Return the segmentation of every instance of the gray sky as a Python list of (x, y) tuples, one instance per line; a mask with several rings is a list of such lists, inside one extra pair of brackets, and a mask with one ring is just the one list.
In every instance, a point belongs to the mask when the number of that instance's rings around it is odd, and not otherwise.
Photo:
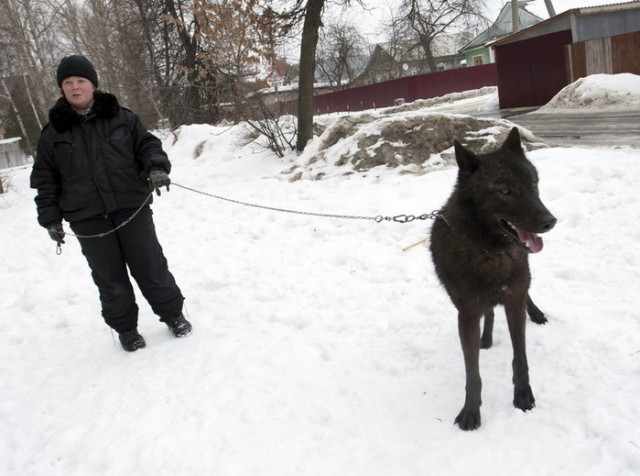
[[(360, 6), (356, 1), (352, 1), (351, 5), (346, 11), (336, 6), (337, 1), (329, 3), (324, 17), (325, 23), (331, 22), (333, 18), (346, 20), (357, 27), (361, 34), (365, 36), (372, 45), (386, 40), (385, 32), (380, 22), (390, 17), (390, 9), (401, 0), (362, 0), (365, 6)], [(606, 5), (629, 2), (626, 0), (552, 0), (556, 15), (571, 9), (599, 5)], [(279, 54), (286, 56), (290, 62), (297, 63), (298, 59), (300, 43), (298, 38), (287, 43)], [(487, 7), (485, 14), (491, 21), (495, 20), (500, 10), (510, 0), (485, 0)], [(544, 0), (533, 0), (526, 5), (528, 10), (544, 19), (549, 18)]]
[[(372, 44), (378, 41), (383, 41), (384, 36), (384, 32), (380, 25), (381, 19), (388, 17), (391, 6), (396, 4), (398, 0), (365, 0), (366, 8), (359, 7), (355, 1), (344, 16), (358, 27), (369, 39)], [(552, 0), (556, 14), (572, 9), (590, 6), (615, 4), (620, 3), (625, 3), (629, 0)], [(544, 0), (533, 0), (526, 5), (528, 10), (544, 19), (549, 17)], [(501, 8), (509, 0), (486, 0), (487, 8), (486, 16), (492, 20), (496, 18)], [(335, 15), (340, 14), (331, 12)]]

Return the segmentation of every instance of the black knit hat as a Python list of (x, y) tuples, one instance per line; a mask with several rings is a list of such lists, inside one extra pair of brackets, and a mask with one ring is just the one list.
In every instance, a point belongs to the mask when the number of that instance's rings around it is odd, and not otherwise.
[(72, 55), (63, 58), (60, 62), (56, 74), (58, 86), (61, 87), (64, 80), (65, 79), (72, 76), (76, 76), (85, 78), (91, 81), (96, 88), (98, 87), (98, 76), (92, 64), (86, 57), (78, 55)]

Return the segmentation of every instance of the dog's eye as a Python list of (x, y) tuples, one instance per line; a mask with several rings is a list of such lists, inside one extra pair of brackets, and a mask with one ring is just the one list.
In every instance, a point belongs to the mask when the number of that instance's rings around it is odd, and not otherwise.
[(504, 195), (509, 195), (511, 192), (510, 188), (506, 187), (504, 187), (500, 189), (500, 193)]

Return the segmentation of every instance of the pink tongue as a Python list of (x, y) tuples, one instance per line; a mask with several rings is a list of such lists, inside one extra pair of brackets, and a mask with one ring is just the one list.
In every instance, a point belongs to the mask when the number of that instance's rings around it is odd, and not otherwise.
[(522, 242), (526, 244), (526, 245), (532, 253), (536, 253), (541, 251), (543, 247), (543, 240), (535, 233), (531, 233), (525, 232), (519, 229), (516, 229), (519, 238)]

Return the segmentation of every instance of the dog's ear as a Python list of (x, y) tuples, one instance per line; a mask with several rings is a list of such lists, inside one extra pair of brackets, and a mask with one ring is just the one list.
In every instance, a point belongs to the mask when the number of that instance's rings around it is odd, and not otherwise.
[(517, 127), (513, 127), (504, 143), (503, 142), (502, 149), (507, 150), (511, 150), (517, 152), (523, 152), (519, 130)]
[(458, 166), (460, 171), (471, 173), (475, 171), (478, 167), (479, 163), (479, 159), (473, 152), (466, 148), (460, 143), (456, 140), (454, 140), (454, 147), (456, 159)]

